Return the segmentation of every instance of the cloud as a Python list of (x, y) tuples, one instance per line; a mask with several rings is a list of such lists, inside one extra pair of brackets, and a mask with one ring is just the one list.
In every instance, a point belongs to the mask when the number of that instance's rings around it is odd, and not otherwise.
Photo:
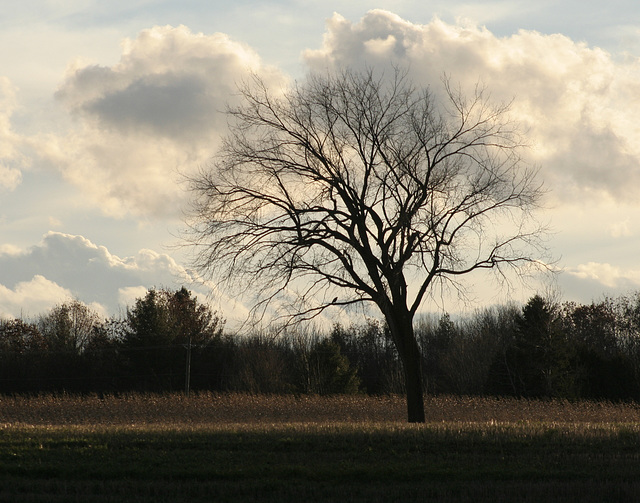
[(640, 287), (640, 270), (634, 270), (630, 269), (624, 270), (621, 268), (607, 263), (587, 262), (589, 263), (579, 265), (566, 271), (570, 275), (583, 280), (594, 281), (607, 288), (619, 290), (630, 289)]
[(8, 288), (0, 284), (0, 317), (20, 318), (34, 316), (43, 313), (52, 307), (71, 298), (72, 296), (70, 291), (47, 279), (41, 275), (35, 275), (31, 280), (18, 282), (13, 289)]
[(8, 79), (0, 76), (0, 189), (14, 190), (20, 183), (22, 178), (22, 170), (29, 165), (28, 159), (21, 152), (21, 148), (23, 140), (18, 134), (13, 131), (11, 121), (11, 117), (17, 106), (16, 90)]
[(629, 237), (633, 235), (633, 232), (630, 226), (630, 219), (626, 217), (626, 219), (612, 223), (609, 227), (609, 231), (610, 235), (614, 238), (618, 238)]
[(173, 141), (177, 139), (190, 143), (210, 142), (210, 134), (224, 124), (223, 110), (227, 101), (235, 91), (237, 82), (249, 70), (260, 70), (261, 64), (258, 55), (248, 47), (232, 40), (221, 32), (211, 35), (193, 34), (184, 25), (176, 28), (165, 26), (142, 31), (135, 40), (124, 40), (121, 61), (112, 67), (96, 66), (71, 66), (56, 96), (73, 111), (109, 130), (111, 129), (129, 134), (144, 131), (154, 136), (159, 135)]
[(35, 146), (43, 162), (60, 171), (67, 180), (80, 188), (88, 202), (97, 205), (108, 215), (119, 216), (130, 214), (139, 216), (174, 217), (179, 215), (185, 195), (182, 187), (177, 182), (179, 173), (196, 169), (213, 155), (220, 139), (226, 130), (225, 107), (233, 98), (237, 85), (252, 72), (260, 73), (268, 84), (281, 85), (285, 80), (279, 72), (262, 64), (258, 55), (250, 48), (220, 33), (209, 35), (191, 33), (187, 27), (163, 26), (142, 31), (135, 40), (124, 40), (120, 61), (112, 66), (89, 65), (78, 63), (71, 65), (56, 94), (58, 99), (78, 121), (77, 127), (65, 135), (41, 136)]
[(132, 287), (126, 287), (118, 289), (118, 299), (120, 304), (124, 306), (130, 305), (134, 304), (136, 299), (143, 298), (146, 294), (148, 290), (145, 286), (134, 286)]
[[(523, 30), (509, 37), (497, 37), (487, 29), (464, 20), (452, 25), (435, 18), (429, 24), (415, 24), (385, 10), (372, 10), (355, 24), (336, 14), (328, 21), (321, 48), (302, 53), (309, 70), (322, 72), (337, 66), (388, 68), (393, 64), (406, 65), (414, 82), (440, 89), (443, 73), (469, 91), (479, 79), (486, 83), (495, 101), (514, 101), (512, 116), (521, 123), (533, 148), (526, 154), (531, 161), (542, 166), (542, 176), (556, 201), (607, 198), (635, 200), (640, 186), (640, 126), (637, 121), (640, 65), (637, 59), (615, 60), (606, 52), (560, 35), (547, 35)], [(235, 86), (252, 71), (262, 74), (269, 85), (282, 86), (287, 81), (278, 70), (264, 65), (255, 51), (221, 33), (207, 35), (192, 32), (186, 27), (157, 26), (123, 42), (120, 60), (111, 66), (72, 63), (55, 96), (76, 120), (76, 127), (65, 134), (38, 135), (31, 143), (42, 164), (58, 171), (83, 194), (85, 204), (94, 205), (110, 216), (173, 218), (179, 216), (187, 198), (178, 173), (193, 170), (209, 161), (226, 131), (224, 106), (234, 99)], [(4, 184), (18, 183), (9, 179)]]
[(43, 238), (41, 243), (19, 253), (12, 249), (4, 253), (0, 249), (0, 268), (3, 272), (2, 279), (5, 288), (14, 290), (35, 276), (63, 288), (67, 295), (78, 298), (87, 304), (96, 303), (103, 305), (108, 312), (115, 313), (120, 306), (120, 290), (130, 288), (174, 287), (182, 285), (188, 286), (194, 281), (190, 274), (167, 255), (148, 250), (140, 250), (136, 255), (122, 258), (110, 253), (106, 247), (97, 245), (84, 237), (49, 231)]
[(406, 66), (415, 84), (430, 86), (437, 94), (443, 74), (450, 75), (452, 81), (470, 92), (479, 80), (486, 84), (494, 101), (510, 102), (513, 98), (512, 117), (521, 123), (533, 148), (527, 153), (530, 160), (541, 165), (543, 176), (558, 202), (592, 197), (636, 200), (640, 189), (640, 125), (637, 120), (640, 104), (635, 97), (640, 93), (640, 63), (638, 59), (615, 60), (607, 52), (572, 40), (562, 35), (544, 35), (538, 32), (522, 30), (512, 36), (499, 38), (485, 28), (470, 24), (448, 24), (438, 19), (424, 25), (413, 24), (389, 12), (374, 9), (355, 24), (336, 14), (329, 20), (321, 49), (305, 51), (304, 57), (310, 70), (320, 72), (339, 67), (391, 69), (392, 64)]
[(0, 315), (19, 316), (21, 312), (31, 315), (36, 315), (56, 304), (74, 297), (105, 315), (117, 315), (137, 298), (143, 296), (149, 288), (162, 288), (175, 289), (185, 286), (194, 292), (202, 302), (209, 302), (229, 319), (233, 316), (246, 314), (246, 308), (218, 292), (214, 285), (203, 281), (195, 274), (177, 263), (171, 256), (148, 249), (142, 249), (132, 256), (120, 257), (109, 252), (108, 248), (96, 244), (82, 236), (49, 231), (38, 245), (19, 251), (14, 247), (0, 248), (0, 269), (2, 273), (2, 283), (0, 287)]
[(14, 245), (8, 244), (0, 244), (0, 256), (5, 255), (18, 255), (22, 253), (22, 250), (18, 247)]

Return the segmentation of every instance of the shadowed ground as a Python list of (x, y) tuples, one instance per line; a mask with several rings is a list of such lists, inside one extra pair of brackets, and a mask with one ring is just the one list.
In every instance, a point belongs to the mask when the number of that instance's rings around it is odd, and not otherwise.
[[(98, 398), (39, 397), (59, 405), (39, 409), (33, 399), (1, 399), (0, 422), (0, 501), (160, 502), (165, 501), (360, 501), (639, 501), (640, 493), (640, 425), (632, 420), (637, 413), (636, 405), (521, 401), (522, 415), (538, 413), (533, 419), (481, 420), (482, 414), (499, 414), (515, 414), (517, 401), (492, 401), (488, 399), (430, 399), (449, 415), (464, 413), (467, 417), (415, 426), (396, 420), (311, 421), (302, 412), (313, 412), (312, 403), (343, 411), (358, 402), (364, 416), (369, 399), (373, 417), (379, 404), (396, 398), (368, 399), (361, 397), (310, 398), (296, 421), (275, 421), (269, 405), (289, 397), (205, 396), (190, 399), (159, 397), (140, 396), (123, 399), (107, 398), (115, 418), (119, 402), (121, 417), (109, 423), (103, 410), (100, 423), (87, 421), (88, 405)], [(265, 412), (259, 421), (223, 421), (221, 411), (216, 422), (195, 421), (192, 408), (215, 407), (215, 400), (226, 401), (226, 416), (238, 418), (243, 404), (245, 412), (261, 408)], [(40, 422), (7, 421), (7, 413), (22, 400), (24, 414), (41, 412)], [(558, 416), (570, 417), (569, 410), (597, 419), (606, 409), (619, 422), (558, 420)], [(132, 413), (134, 402), (139, 407), (137, 419), (143, 419), (142, 408), (148, 407), (147, 421), (124, 423), (123, 419)], [(179, 401), (190, 420), (179, 422), (170, 410)], [(65, 399), (68, 406), (65, 418), (60, 417)], [(74, 424), (72, 413), (85, 412)], [(163, 408), (168, 419), (161, 422)]]

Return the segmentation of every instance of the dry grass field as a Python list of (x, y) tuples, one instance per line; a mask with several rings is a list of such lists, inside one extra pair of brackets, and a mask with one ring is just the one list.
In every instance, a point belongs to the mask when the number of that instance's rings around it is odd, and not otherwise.
[[(87, 425), (104, 426), (155, 425), (173, 426), (190, 425), (314, 423), (403, 423), (406, 416), (405, 399), (401, 396), (371, 396), (359, 395), (337, 396), (222, 394), (200, 393), (187, 397), (181, 394), (154, 395), (138, 394), (98, 397), (100, 396), (50, 395), (23, 397), (0, 397), (0, 425)], [(577, 424), (592, 423), (640, 423), (640, 405), (634, 403), (552, 400), (525, 400), (509, 398), (444, 396), (440, 397), (426, 397), (425, 406), (427, 423), (519, 423), (523, 422)]]
[(190, 397), (170, 395), (0, 397), (0, 502), (41, 502), (300, 501), (382, 502), (393, 501), (536, 501), (553, 502), (640, 501), (640, 408), (635, 404), (452, 397), (427, 398), (427, 425), (406, 425), (404, 403), (401, 397), (338, 396), (334, 397), (197, 394)]

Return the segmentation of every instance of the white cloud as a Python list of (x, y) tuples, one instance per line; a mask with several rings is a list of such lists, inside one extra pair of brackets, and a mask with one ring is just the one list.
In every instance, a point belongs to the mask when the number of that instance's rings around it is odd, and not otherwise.
[(521, 122), (533, 147), (528, 154), (531, 161), (541, 164), (543, 177), (558, 200), (607, 197), (635, 200), (640, 192), (640, 125), (637, 120), (640, 110), (640, 60), (616, 61), (605, 51), (576, 42), (562, 35), (545, 35), (531, 31), (521, 31), (509, 37), (499, 38), (485, 28), (472, 25), (452, 25), (436, 19), (425, 25), (413, 24), (389, 12), (376, 10), (369, 12), (359, 23), (353, 23), (336, 14), (329, 20), (322, 48), (304, 52), (305, 61), (313, 71), (324, 72), (327, 68), (340, 67), (390, 69), (393, 63), (409, 67), (410, 76), (416, 84), (429, 85), (437, 94), (443, 74), (449, 74), (453, 82), (470, 91), (479, 79), (486, 84), (495, 101), (515, 101), (512, 110), (513, 118)]
[(558, 276), (557, 283), (563, 299), (586, 303), (597, 301), (605, 297), (616, 297), (640, 290), (640, 271), (631, 266), (620, 266), (607, 262), (593, 262), (581, 263), (575, 266), (565, 268), (564, 272)]
[(19, 250), (14, 247), (0, 247), (0, 314), (18, 316), (21, 312), (36, 315), (54, 305), (70, 298), (75, 298), (92, 307), (102, 315), (117, 315), (137, 298), (142, 297), (149, 288), (162, 288), (175, 289), (185, 286), (194, 292), (202, 302), (212, 302), (213, 307), (223, 312), (228, 319), (246, 315), (246, 308), (237, 302), (223, 295), (211, 284), (204, 281), (177, 263), (171, 256), (144, 248), (132, 256), (120, 257), (113, 254), (105, 247), (96, 244), (82, 236), (50, 232), (43, 237), (42, 242), (26, 250)]
[(18, 318), (34, 316), (43, 313), (57, 304), (69, 300), (72, 296), (70, 291), (64, 288), (40, 275), (35, 275), (31, 280), (18, 282), (13, 289), (8, 288), (0, 284), (0, 317), (5, 317)]
[(136, 255), (122, 258), (110, 253), (106, 247), (97, 245), (83, 237), (54, 232), (48, 232), (39, 245), (18, 253), (12, 249), (0, 254), (1, 283), (7, 288), (12, 289), (36, 275), (62, 287), (73, 296), (88, 304), (96, 302), (104, 306), (110, 312), (116, 312), (119, 306), (121, 289), (144, 286), (147, 288), (158, 287), (174, 288), (182, 285), (189, 286), (193, 281), (191, 275), (170, 256), (147, 250), (140, 250)]
[(1, 244), (0, 247), (0, 256), (5, 255), (18, 255), (22, 253), (22, 249), (16, 246), (9, 244)]
[(120, 61), (112, 66), (89, 65), (78, 63), (71, 65), (57, 93), (59, 99), (78, 120), (78, 127), (64, 136), (52, 135), (39, 137), (33, 146), (44, 161), (61, 172), (66, 179), (81, 189), (90, 203), (97, 205), (107, 214), (117, 216), (129, 214), (163, 217), (179, 216), (185, 194), (182, 186), (178, 183), (179, 173), (197, 169), (213, 155), (219, 140), (226, 130), (226, 119), (223, 113), (227, 103), (232, 99), (238, 83), (252, 72), (260, 73), (270, 83), (281, 85), (284, 79), (275, 69), (264, 67), (255, 51), (223, 34), (204, 35), (191, 33), (185, 26), (175, 27), (166, 26), (143, 30), (135, 40), (125, 39)]
[(147, 294), (148, 288), (144, 286), (134, 286), (130, 287), (126, 287), (118, 289), (118, 300), (121, 306), (126, 306), (133, 305), (138, 298), (142, 298)]
[(589, 262), (585, 264), (581, 264), (573, 268), (567, 270), (567, 273), (581, 279), (595, 281), (608, 288), (627, 288), (640, 286), (640, 270), (624, 270), (619, 267), (606, 263)]
[(0, 188), (11, 190), (15, 189), (22, 180), (21, 170), (28, 166), (28, 160), (20, 151), (22, 142), (22, 138), (12, 130), (11, 117), (17, 106), (16, 90), (8, 79), (0, 76)]

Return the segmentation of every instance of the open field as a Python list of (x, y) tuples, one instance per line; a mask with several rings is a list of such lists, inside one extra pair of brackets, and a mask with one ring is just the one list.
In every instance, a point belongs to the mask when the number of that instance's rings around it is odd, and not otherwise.
[(338, 397), (219, 395), (200, 394), (193, 397), (141, 395), (121, 397), (0, 397), (0, 501), (160, 502), (165, 501), (481, 501), (640, 501), (640, 409), (637, 405), (583, 402), (528, 401), (445, 397), (427, 399), (428, 424), (415, 426), (404, 424), (404, 401), (399, 397)]

